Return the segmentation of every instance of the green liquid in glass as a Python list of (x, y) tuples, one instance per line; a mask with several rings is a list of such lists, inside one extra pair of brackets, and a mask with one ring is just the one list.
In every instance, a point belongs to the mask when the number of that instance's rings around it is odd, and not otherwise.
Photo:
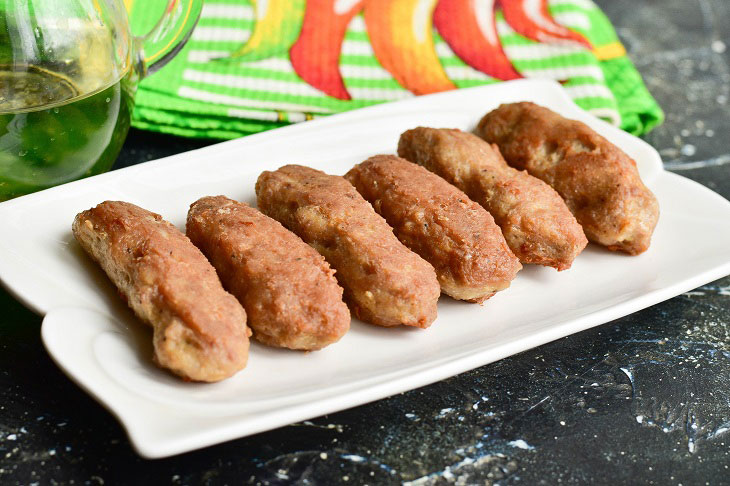
[(129, 75), (101, 90), (88, 94), (81, 93), (68, 77), (29, 65), (23, 72), (0, 65), (0, 201), (8, 199), (109, 170), (117, 156), (128, 131), (133, 103), (132, 82)]

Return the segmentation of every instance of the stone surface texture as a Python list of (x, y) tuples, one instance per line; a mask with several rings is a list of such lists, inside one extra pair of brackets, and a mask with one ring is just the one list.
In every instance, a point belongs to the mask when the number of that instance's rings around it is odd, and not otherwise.
[[(169, 459), (149, 461), (137, 457), (115, 419), (60, 372), (47, 355), (40, 340), (40, 319), (0, 289), (0, 478), (0, 484), (392, 484), (431, 485), (454, 484), (730, 484), (730, 278), (725, 278), (624, 318), (429, 386), (366, 405)], [(730, 3), (726, 0), (597, 0), (615, 24), (632, 57), (668, 116), (666, 122), (645, 138), (661, 152), (667, 169), (695, 180), (730, 199)], [(203, 142), (132, 131), (117, 166), (123, 166), (203, 146)]]

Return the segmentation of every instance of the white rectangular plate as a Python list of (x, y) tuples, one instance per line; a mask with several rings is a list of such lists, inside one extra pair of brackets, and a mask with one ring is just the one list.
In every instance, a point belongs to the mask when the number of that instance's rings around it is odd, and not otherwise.
[[(545, 81), (519, 81), (438, 94), (372, 107), (243, 138), (79, 181), (0, 204), (0, 221), (4, 232), (0, 242), (0, 278), (10, 291), (32, 309), (46, 315), (41, 333), (49, 353), (65, 372), (120, 419), (139, 454), (152, 458), (172, 455), (351, 407), (440, 380), (642, 309), (730, 273), (730, 203), (699, 184), (663, 171), (658, 153), (647, 144), (585, 113), (570, 101), (558, 84)], [(75, 214), (108, 199), (125, 200), (159, 213), (183, 229), (187, 207), (200, 196), (221, 194), (254, 204), (254, 183), (259, 173), (289, 163), (306, 164), (338, 175), (375, 153), (394, 153), (400, 132), (416, 126), (452, 127), (471, 130), (483, 114), (504, 102), (531, 100), (572, 118), (584, 121), (636, 159), (644, 180), (659, 199), (662, 214), (649, 251), (634, 258), (590, 245), (567, 272), (527, 265), (510, 287), (481, 306), (440, 298), (438, 319), (429, 330), (377, 328), (354, 320), (351, 331), (338, 343), (318, 352), (301, 353), (252, 345), (248, 368), (218, 385), (185, 383), (152, 365), (151, 333), (127, 310), (102, 272), (91, 263), (74, 241), (69, 227)]]

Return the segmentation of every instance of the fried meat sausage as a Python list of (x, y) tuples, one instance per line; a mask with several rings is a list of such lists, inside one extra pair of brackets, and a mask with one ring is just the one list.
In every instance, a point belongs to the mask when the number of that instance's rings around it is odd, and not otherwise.
[(287, 165), (273, 172), (262, 172), (256, 184), (258, 206), (261, 211), (279, 221), (322, 254), (336, 271), (336, 277), (344, 289), (345, 300), (359, 319), (383, 326), (393, 326), (402, 324), (424, 328), (428, 327), (436, 317), (440, 288), (433, 268), (425, 261), (400, 243), (387, 224), (343, 177), (329, 175), (308, 167)]
[(557, 192), (544, 182), (524, 172), (509, 167), (496, 148), (491, 146), (476, 136), (456, 129), (440, 129), (419, 127), (405, 132), (401, 135), (398, 148), (399, 155), (418, 164), (439, 175), (466, 193), (470, 198), (479, 203), (492, 215), (499, 226), (510, 248), (521, 262), (550, 266), (562, 270), (568, 269), (577, 255), (584, 249), (588, 242), (579, 224)]
[(317, 350), (337, 341), (348, 331), (350, 323), (350, 314), (342, 299), (342, 290), (334, 276), (334, 272), (319, 253), (279, 223), (247, 205), (222, 196), (202, 198), (191, 205), (188, 215), (186, 230), (188, 237), (205, 254), (216, 269), (226, 289), (239, 299), (247, 313), (248, 321), (256, 339), (267, 345), (304, 350)]
[(214, 269), (202, 254), (183, 233), (158, 215), (126, 202), (107, 201), (91, 209), (78, 214), (73, 223), (73, 234), (81, 246), (104, 270), (138, 317), (153, 327), (154, 360), (161, 366), (189, 380), (212, 382), (227, 378), (245, 367), (248, 355), (250, 332), (246, 325), (246, 313), (235, 298), (224, 290)]
[(583, 228), (588, 239), (614, 250), (619, 250), (633, 255), (640, 254), (649, 248), (651, 236), (659, 218), (658, 201), (641, 180), (635, 162), (621, 150), (581, 122), (564, 118), (548, 109), (528, 102), (503, 105), (483, 117), (478, 126), (478, 134), (488, 142), (497, 144), (508, 163), (514, 167), (522, 169), (550, 184), (563, 198)]
[(390, 225), (401, 242), (432, 264), (436, 271), (443, 292), (457, 299), (481, 303), (498, 291), (507, 287), (521, 268), (519, 261), (510, 251), (500, 230), (488, 212), (478, 204), (470, 200), (467, 195), (438, 176), (417, 165), (392, 155), (376, 155), (353, 168), (344, 176)]

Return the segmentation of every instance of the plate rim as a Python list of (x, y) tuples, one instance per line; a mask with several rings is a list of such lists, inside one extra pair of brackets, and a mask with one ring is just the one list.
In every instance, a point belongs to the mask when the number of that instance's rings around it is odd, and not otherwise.
[[(529, 339), (532, 344), (526, 347), (519, 345), (522, 340), (501, 345), (498, 349), (520, 349), (516, 351), (496, 353), (494, 348), (476, 350), (447, 360), (435, 370), (420, 370), (414, 376), (399, 378), (349, 392), (342, 398), (325, 397), (312, 401), (318, 408), (317, 416), (378, 400), (395, 393), (420, 387), (493, 362), (521, 351), (527, 350), (643, 309), (730, 273), (730, 255), (727, 262), (670, 286), (656, 289), (620, 303), (541, 330)], [(204, 447), (285, 425), (293, 420), (302, 420), (316, 415), (304, 411), (314, 406), (288, 405), (267, 421), (268, 425), (257, 427), (249, 425), (247, 432), (239, 432), (247, 427), (241, 413), (228, 415), (233, 425), (226, 434), (215, 430), (206, 432), (206, 439), (191, 446), (190, 442), (195, 440), (196, 434), (188, 434), (188, 439), (177, 438), (166, 442), (164, 437), (157, 437), (157, 441), (140, 432), (140, 426), (126, 414), (116, 411), (115, 407), (83, 383), (80, 377), (65, 368), (52, 349), (56, 344), (47, 340), (52, 324), (47, 324), (55, 313), (70, 308), (100, 313), (99, 309), (80, 305), (58, 306), (47, 309), (35, 304), (30, 296), (26, 299), (26, 292), (17, 291), (5, 278), (5, 263), (0, 258), (0, 283), (15, 298), (38, 314), (47, 314), (40, 329), (44, 345), (54, 361), (69, 378), (117, 418), (127, 433), (133, 447), (142, 457), (161, 458)], [(403, 108), (420, 105), (426, 100), (437, 100), (506, 88), (508, 82), (428, 95), (364, 108), (208, 146), (135, 165), (0, 203), (0, 218), (24, 204), (43, 200), (51, 195), (124, 177), (151, 169), (155, 169), (207, 153), (218, 156), (226, 152), (238, 150), (243, 146), (279, 136), (287, 136), (298, 131), (317, 130), (330, 124), (345, 123), (380, 113), (396, 112)], [(730, 202), (702, 184), (663, 169), (658, 152), (645, 141), (622, 132), (651, 155), (653, 182), (659, 186), (663, 180), (675, 179), (710, 197), (709, 192), (716, 202), (730, 206)], [(526, 89), (533, 85), (550, 90), (574, 110), (580, 110), (588, 117), (595, 118), (579, 109), (557, 82), (541, 80), (520, 80), (511, 82)], [(621, 131), (605, 122), (595, 119), (606, 130)], [(0, 249), (8, 249), (1, 240)], [(497, 357), (485, 359), (487, 353)], [(356, 398), (362, 395), (369, 395), (367, 399)]]

